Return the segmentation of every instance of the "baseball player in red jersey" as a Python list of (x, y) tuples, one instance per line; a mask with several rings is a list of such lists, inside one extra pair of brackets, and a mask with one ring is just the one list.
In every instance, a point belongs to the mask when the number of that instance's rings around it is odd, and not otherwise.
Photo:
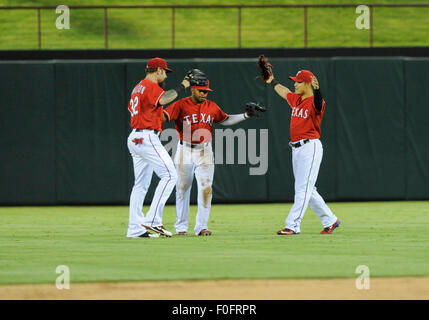
[[(173, 101), (181, 90), (190, 85), (188, 80), (184, 79), (178, 87), (165, 92), (163, 88), (168, 72), (172, 72), (163, 58), (154, 58), (148, 61), (146, 68), (146, 77), (137, 84), (132, 92), (128, 107), (131, 117), (131, 125), (132, 131), (128, 137), (127, 144), (133, 160), (135, 181), (130, 198), (130, 207), (129, 224), (127, 236), (132, 238), (141, 237), (157, 237), (161, 235), (171, 237), (172, 233), (164, 228), (162, 221), (163, 209), (176, 183), (177, 175), (172, 159), (159, 140), (159, 135), (163, 128), (163, 105)], [(143, 204), (152, 176), (154, 171), (160, 179), (153, 198), (150, 208), (145, 217), (142, 211)], [(156, 233), (149, 233), (148, 229)]]
[(290, 136), (291, 140), (289, 144), (292, 149), (292, 158), (293, 170), (295, 181), (295, 192), (294, 203), (286, 220), (286, 225), (284, 229), (278, 231), (277, 234), (282, 235), (288, 235), (299, 234), (301, 222), (309, 204), (321, 221), (324, 228), (320, 233), (323, 234), (330, 234), (339, 226), (340, 222), (332, 212), (318, 192), (315, 186), (323, 154), (323, 149), (321, 141), (319, 140), (321, 133), (321, 123), (325, 110), (326, 106), (321, 94), (318, 81), (311, 71), (307, 70), (300, 70), (295, 77), (290, 77), (291, 80), (295, 81), (294, 85), (295, 89), (294, 93), (287, 88), (276, 81), (272, 75), (265, 81), (271, 85), (278, 95), (285, 99), (291, 108)]
[(214, 164), (212, 146), (212, 137), (213, 123), (220, 123), (224, 125), (231, 125), (236, 124), (250, 117), (257, 116), (257, 112), (247, 111), (242, 114), (228, 115), (214, 102), (207, 99), (208, 92), (213, 91), (209, 86), (209, 81), (203, 72), (197, 69), (193, 69), (188, 73), (190, 79), (192, 95), (175, 102), (164, 110), (167, 121), (174, 120), (180, 139), (174, 160), (178, 174), (176, 189), (176, 222), (175, 227), (177, 235), (186, 235), (188, 228), (189, 209), (191, 188), (194, 174), (197, 182), (198, 190), (196, 223), (194, 231), (197, 236), (207, 236), (213, 234), (207, 227), (211, 208), (213, 175), (214, 177)]

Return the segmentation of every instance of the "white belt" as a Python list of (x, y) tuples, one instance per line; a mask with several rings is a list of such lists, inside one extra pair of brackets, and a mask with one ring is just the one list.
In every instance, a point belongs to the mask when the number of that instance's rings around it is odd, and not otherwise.
[(205, 148), (207, 146), (211, 145), (211, 142), (203, 143), (201, 143), (195, 144), (184, 141), (182, 141), (178, 142), (184, 146), (192, 148), (201, 149)]
[(153, 133), (158, 136), (162, 133), (156, 130), (148, 129), (133, 129), (132, 133), (133, 132), (146, 132)]

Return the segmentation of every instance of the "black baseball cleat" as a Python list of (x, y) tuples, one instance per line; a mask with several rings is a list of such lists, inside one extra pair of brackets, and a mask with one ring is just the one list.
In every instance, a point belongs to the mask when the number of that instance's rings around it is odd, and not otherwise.
[(172, 237), (172, 233), (164, 228), (164, 226), (158, 226), (154, 227), (146, 225), (141, 225), (145, 228), (155, 232), (158, 234), (163, 235), (167, 237)]
[(203, 229), (203, 231), (202, 229), (198, 235), (199, 236), (208, 236), (212, 235), (212, 232), (211, 231), (207, 229)]
[(137, 237), (144, 238), (158, 238), (160, 235), (157, 233), (153, 234), (146, 231), (145, 233), (144, 233)]

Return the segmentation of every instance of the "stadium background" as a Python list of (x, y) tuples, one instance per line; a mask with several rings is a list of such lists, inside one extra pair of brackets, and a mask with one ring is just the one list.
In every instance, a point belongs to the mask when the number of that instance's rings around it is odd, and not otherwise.
[[(145, 61), (102, 61), (44, 62), (4, 62), (0, 64), (0, 72), (8, 81), (1, 86), (3, 130), (4, 136), (2, 150), (6, 151), (0, 161), (3, 171), (0, 202), (4, 204), (127, 204), (133, 181), (132, 165), (125, 142), (130, 130), (127, 103), (131, 90), (144, 74)], [(429, 149), (424, 146), (429, 137), (425, 128), (429, 118), (425, 102), (428, 98), (425, 81), (425, 70), (429, 70), (429, 59), (421, 58), (336, 58), (272, 58), (279, 81), (288, 85), (293, 84), (287, 77), (300, 69), (309, 69), (319, 76), (328, 108), (322, 127), (325, 156), (318, 181), (318, 188), (328, 201), (351, 200), (390, 200), (429, 199), (428, 177), (429, 167), (424, 159), (429, 158)], [(195, 67), (202, 69), (209, 75), (214, 92), (209, 96), (229, 113), (241, 113), (245, 101), (258, 101), (269, 107), (269, 112), (260, 119), (252, 119), (231, 128), (258, 129), (269, 128), (268, 171), (265, 175), (251, 176), (248, 169), (254, 165), (217, 165), (214, 183), (214, 202), (253, 202), (292, 201), (293, 195), (293, 177), (288, 141), (289, 108), (269, 87), (263, 85), (257, 76), (255, 59), (203, 59), (168, 60), (176, 72), (167, 79), (170, 86), (178, 82), (186, 71)], [(238, 139), (235, 143), (235, 163), (238, 163)], [(196, 202), (196, 188), (194, 184), (192, 200)], [(155, 182), (146, 201), (151, 199)], [(169, 203), (175, 202), (173, 193)]]
[[(145, 62), (153, 56), (164, 56), (177, 71), (168, 78), (168, 86), (173, 87), (188, 69), (198, 66), (208, 74), (215, 92), (209, 96), (229, 113), (240, 113), (245, 101), (260, 101), (271, 109), (262, 119), (248, 121), (232, 128), (269, 128), (269, 172), (263, 176), (248, 176), (248, 165), (217, 165), (214, 183), (214, 202), (290, 202), (293, 198), (292, 185), (283, 183), (293, 179), (288, 148), (288, 108), (272, 91), (258, 80), (255, 59), (262, 52), (272, 59), (278, 79), (287, 85), (293, 84), (287, 77), (300, 69), (311, 68), (320, 78), (328, 108), (322, 128), (325, 156), (317, 185), (328, 201), (365, 200), (409, 200), (429, 198), (429, 166), (425, 163), (429, 150), (421, 147), (427, 139), (425, 127), (429, 117), (423, 102), (427, 100), (424, 79), (424, 69), (429, 68), (426, 44), (428, 33), (426, 25), (429, 8), (423, 1), (409, 7), (390, 1), (371, 3), (369, 29), (358, 29), (355, 22), (358, 16), (355, 1), (310, 2), (282, 1), (257, 2), (203, 1), (142, 2), (96, 1), (85, 3), (71, 0), (70, 29), (57, 29), (56, 22), (62, 11), (57, 13), (54, 0), (21, 2), (0, 1), (1, 36), (0, 71), (5, 82), (0, 86), (2, 129), (5, 139), (0, 140), (4, 155), (0, 160), (3, 169), (0, 191), (0, 204), (126, 204), (133, 181), (132, 165), (124, 142), (129, 132), (129, 116), (125, 108), (132, 88), (144, 75)], [(195, 204), (196, 187), (194, 182), (192, 200)], [(126, 5), (143, 5), (147, 8), (131, 8)], [(240, 187), (246, 185), (253, 185), (243, 193)], [(412, 36), (406, 25), (412, 21)], [(153, 184), (147, 200), (154, 192)]]
[[(418, 299), (427, 297), (428, 244), (427, 233), (428, 222), (429, 176), (427, 90), (425, 72), (429, 67), (428, 7), (421, 0), (416, 7), (372, 7), (373, 22), (371, 30), (358, 30), (355, 26), (357, 1), (335, 1), (350, 6), (346, 8), (242, 8), (240, 21), (237, 8), (176, 8), (172, 28), (173, 9), (107, 9), (108, 24), (104, 9), (71, 9), (71, 30), (55, 29), (55, 1), (39, 1), (0, 1), (3, 6), (27, 6), (50, 5), (50, 9), (0, 10), (0, 149), (0, 202), (2, 250), (0, 276), (0, 298), (69, 298), (68, 293), (55, 290), (55, 266), (63, 264), (70, 265), (74, 289), (81, 283), (157, 281), (149, 291), (168, 286), (166, 290), (154, 295), (103, 284), (92, 291), (70, 291), (73, 298), (204, 298), (271, 298), (361, 299), (398, 297)], [(243, 103), (250, 100), (261, 101), (269, 107), (269, 113), (231, 128), (269, 129), (269, 169), (265, 176), (248, 176), (249, 165), (217, 165), (214, 182), (214, 204), (210, 223), (215, 235), (208, 240), (195, 237), (164, 239), (149, 243), (137, 243), (124, 237), (128, 216), (128, 199), (133, 180), (131, 161), (125, 143), (129, 130), (127, 104), (131, 89), (143, 75), (145, 61), (154, 56), (164, 57), (176, 72), (169, 77), (167, 87), (172, 88), (190, 68), (198, 67), (207, 73), (215, 90), (210, 97), (231, 114), (241, 112)], [(290, 84), (288, 76), (303, 68), (310, 68), (318, 76), (328, 107), (322, 126), (322, 137), (325, 153), (317, 185), (321, 193), (344, 222), (333, 237), (319, 239), (320, 226), (314, 215), (306, 213), (301, 236), (291, 239), (279, 239), (275, 232), (283, 223), (293, 199), (293, 179), (288, 141), (289, 107), (257, 78), (256, 59), (262, 52), (268, 57), (280, 82)], [(330, 280), (322, 283), (261, 282), (214, 284), (209, 293), (203, 287), (184, 290), (184, 285), (158, 281), (241, 279), (305, 279)], [(369, 265), (374, 286), (371, 292), (356, 291), (354, 283), (356, 265)], [(174, 222), (174, 192), (164, 213), (165, 223), (170, 229)], [(197, 5), (261, 4), (257, 1), (199, 1)], [(90, 1), (95, 5), (131, 5), (132, 1)], [(176, 5), (180, 1), (145, 1), (147, 5)], [(263, 4), (303, 4), (297, 1), (270, 1)], [(154, 176), (147, 200), (151, 198), (157, 180)], [(276, 290), (272, 288), (302, 289), (301, 293)], [(45, 287), (14, 286), (45, 283)], [(84, 4), (79, 1), (69, 1), (70, 6)], [(306, 2), (323, 6), (325, 1)], [(193, 184), (192, 203), (197, 198)], [(385, 4), (398, 4), (392, 1), (376, 1)], [(191, 222), (196, 209), (194, 205), (191, 209)], [(193, 1), (181, 1), (185, 6)]]

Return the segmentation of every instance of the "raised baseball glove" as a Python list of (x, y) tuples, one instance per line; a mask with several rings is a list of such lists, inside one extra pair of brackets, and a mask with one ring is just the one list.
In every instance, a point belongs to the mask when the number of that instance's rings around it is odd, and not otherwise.
[(192, 69), (188, 71), (185, 77), (185, 79), (189, 81), (191, 86), (207, 86), (208, 84), (208, 80), (206, 75), (205, 74), (205, 73), (198, 69)]
[(269, 77), (273, 75), (273, 70), (272, 72), (273, 67), (268, 61), (266, 57), (263, 54), (259, 56), (257, 64), (259, 71), (261, 79), (265, 82), (269, 79)]
[(262, 107), (259, 103), (251, 102), (249, 102), (244, 105), (245, 111), (248, 117), (259, 117), (259, 112), (266, 112), (267, 108), (263, 106)]

